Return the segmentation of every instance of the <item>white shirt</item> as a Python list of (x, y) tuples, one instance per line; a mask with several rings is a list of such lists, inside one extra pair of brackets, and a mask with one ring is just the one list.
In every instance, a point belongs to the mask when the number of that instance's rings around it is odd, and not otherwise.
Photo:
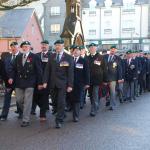
[[(79, 57), (78, 55), (78, 57), (74, 57), (74, 61), (76, 62), (78, 61)], [(75, 60), (76, 58), (76, 61)]]

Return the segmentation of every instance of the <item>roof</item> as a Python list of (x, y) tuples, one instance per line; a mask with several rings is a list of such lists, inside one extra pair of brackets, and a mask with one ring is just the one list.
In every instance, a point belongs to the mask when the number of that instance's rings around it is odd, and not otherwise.
[[(136, 4), (146, 4), (150, 3), (150, 0), (136, 0)], [(123, 0), (112, 0), (112, 4), (115, 5), (122, 5), (123, 4)], [(97, 5), (100, 6), (104, 6), (104, 1), (106, 0), (95, 0), (97, 1)], [(88, 4), (90, 0), (83, 0), (83, 7), (89, 7), (89, 4)]]
[(1, 11), (0, 14), (0, 37), (6, 38), (11, 37), (21, 37), (21, 36), (23, 33), (30, 19), (34, 12), (34, 9), (33, 8), (29, 8), (27, 9), (14, 9), (6, 11)]

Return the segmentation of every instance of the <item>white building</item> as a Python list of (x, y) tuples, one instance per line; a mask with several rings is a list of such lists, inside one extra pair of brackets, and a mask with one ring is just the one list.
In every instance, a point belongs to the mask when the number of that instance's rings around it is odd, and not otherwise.
[(123, 49), (128, 49), (132, 48), (137, 49), (142, 49), (146, 50), (150, 49), (150, 14), (150, 6), (147, 1), (138, 2), (140, 1), (130, 0), (131, 1), (124, 0), (120, 0), (120, 3), (114, 3), (115, 0), (114, 1), (108, 0), (104, 1), (99, 4), (95, 5), (95, 9), (92, 4), (93, 4), (95, 0), (91, 0), (89, 3), (91, 7), (83, 8), (82, 11), (82, 21), (84, 33), (87, 44), (92, 41), (96, 42), (97, 43), (102, 44), (103, 48), (108, 48), (111, 46), (110, 45), (114, 44), (118, 45), (118, 48)]

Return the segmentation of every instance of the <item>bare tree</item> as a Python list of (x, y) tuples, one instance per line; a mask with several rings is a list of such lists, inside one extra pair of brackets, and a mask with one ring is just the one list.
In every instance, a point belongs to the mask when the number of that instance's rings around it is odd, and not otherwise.
[(38, 0), (0, 0), (0, 10), (6, 10), (13, 9), (17, 7), (21, 7), (26, 5), (30, 3), (36, 1), (40, 1)]

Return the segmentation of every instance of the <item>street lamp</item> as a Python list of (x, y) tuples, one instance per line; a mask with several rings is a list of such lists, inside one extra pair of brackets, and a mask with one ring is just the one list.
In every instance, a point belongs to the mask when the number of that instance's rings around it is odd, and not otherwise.
[(131, 49), (135, 48), (133, 46), (133, 41), (134, 35), (140, 35), (134, 31), (136, 30), (132, 30), (131, 33)]

